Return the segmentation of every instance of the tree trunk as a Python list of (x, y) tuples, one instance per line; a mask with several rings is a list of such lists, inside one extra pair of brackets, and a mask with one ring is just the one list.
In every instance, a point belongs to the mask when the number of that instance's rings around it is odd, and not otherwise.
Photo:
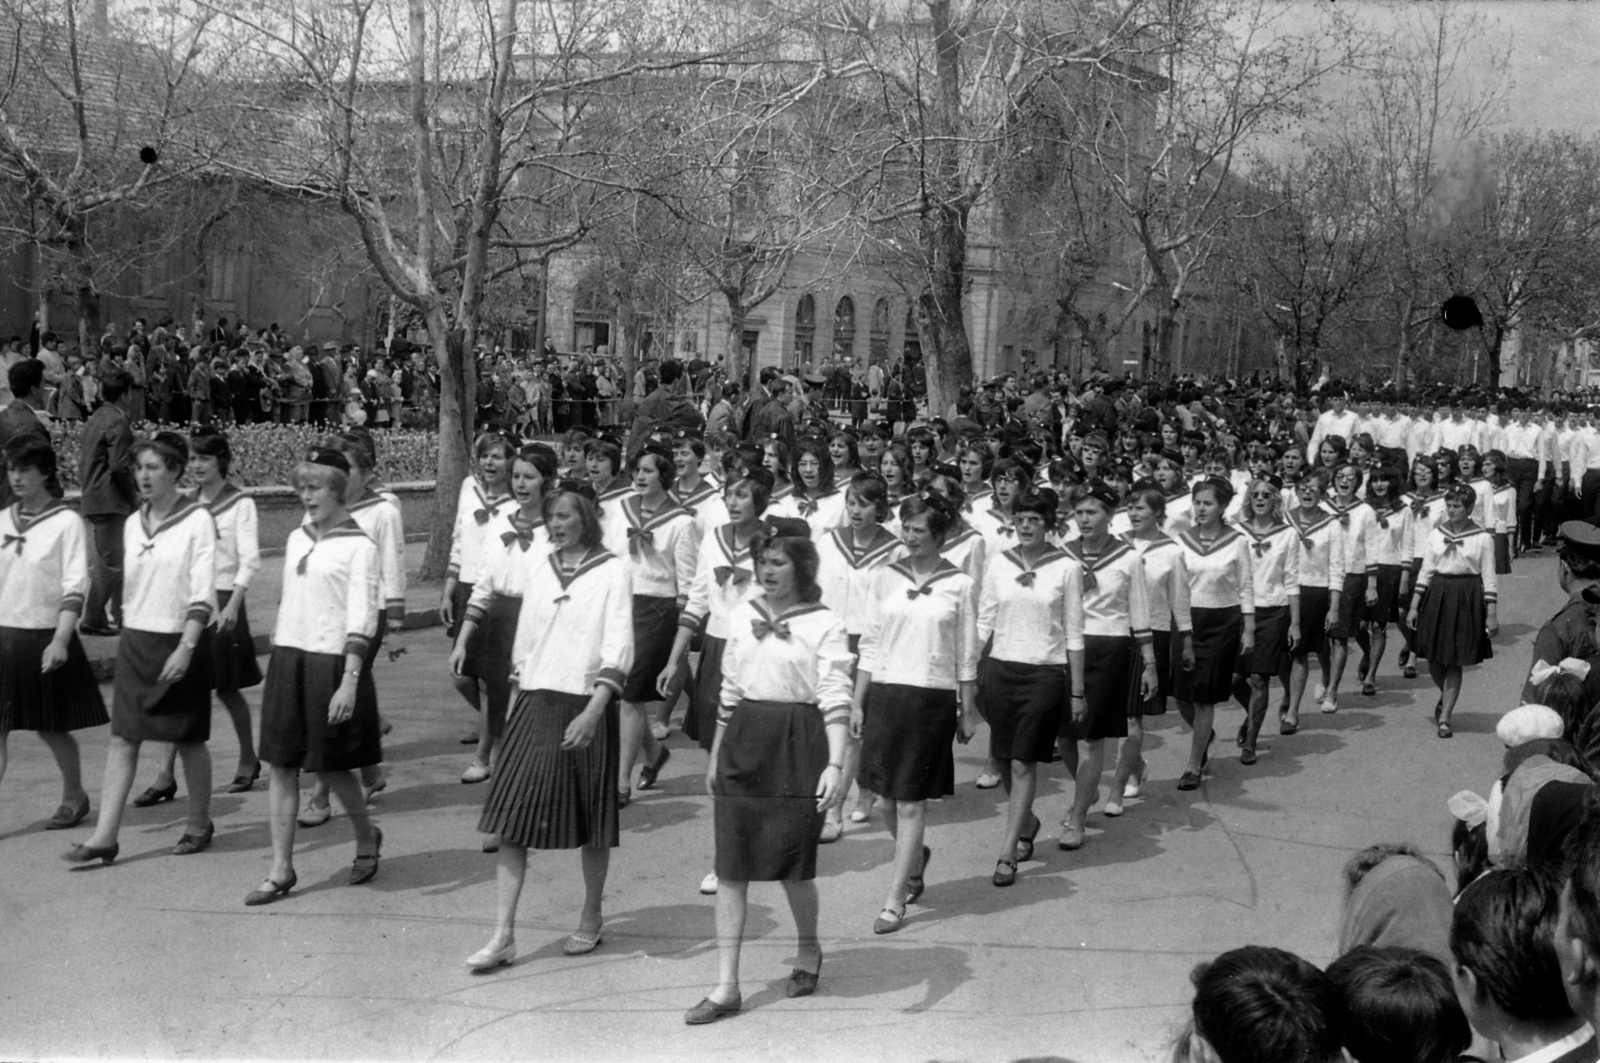
[(443, 309), (435, 305), (424, 314), (429, 343), (440, 374), (438, 440), (434, 508), (421, 575), (424, 581), (442, 579), (448, 566), (453, 534), (456, 499), (468, 471), (470, 442), (474, 429), (475, 406), (465, 400), (463, 384), (468, 375), (463, 363), (471, 363), (470, 353), (464, 349), (462, 332), (451, 332)]
[(1403, 396), (1408, 391), (1412, 369), (1412, 357), (1414, 346), (1410, 321), (1415, 302), (1409, 298), (1401, 304), (1398, 319), (1398, 339), (1394, 377), (1396, 391)]
[(747, 315), (741, 292), (724, 288), (723, 293), (728, 309), (728, 330), (729, 340), (727, 358), (727, 379), (731, 382), (743, 382), (748, 395), (754, 395), (759, 383), (758, 358), (751, 357), (746, 365), (743, 336)]

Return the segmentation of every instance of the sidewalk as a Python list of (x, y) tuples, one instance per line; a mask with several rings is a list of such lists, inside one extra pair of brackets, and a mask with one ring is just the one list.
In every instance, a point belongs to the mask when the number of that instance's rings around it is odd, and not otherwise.
[[(247, 597), (247, 613), (258, 654), (270, 653), (271, 640), (281, 596), (284, 557), (280, 551), (262, 558), (262, 567), (252, 584)], [(407, 574), (407, 609), (404, 629), (409, 630), (440, 625), (437, 612), (443, 581), (422, 582), (417, 578), (428, 546), (425, 541), (406, 543), (403, 556)], [(117, 653), (118, 637), (83, 636), (82, 641), (98, 679), (103, 682), (111, 680)]]

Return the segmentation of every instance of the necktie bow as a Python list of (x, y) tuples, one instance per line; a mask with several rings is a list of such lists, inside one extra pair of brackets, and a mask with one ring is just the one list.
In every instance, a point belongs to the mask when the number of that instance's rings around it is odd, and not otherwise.
[(156, 545), (155, 541), (149, 541), (141, 545), (140, 555), (141, 557), (153, 551)]
[(762, 640), (769, 634), (773, 634), (782, 640), (788, 640), (791, 634), (789, 626), (782, 620), (767, 621), (758, 617), (752, 620), (752, 631), (757, 640)]
[(1377, 518), (1377, 522), (1380, 528), (1387, 530), (1389, 528), (1389, 524), (1387, 515), (1380, 515)]
[(1259, 541), (1253, 544), (1252, 548), (1255, 554), (1258, 558), (1263, 556), (1270, 551), (1270, 543), (1266, 541)]
[(1036, 578), (1036, 574), (1034, 570), (1027, 570), (1020, 573), (1016, 578), (1016, 582), (1025, 587), (1030, 587), (1034, 586)]
[(1348, 528), (1350, 523), (1350, 516), (1348, 512), (1341, 512), (1338, 516), (1339, 522), (1343, 528)]
[(1309, 535), (1301, 535), (1300, 540), (1301, 546), (1308, 551), (1314, 549), (1314, 542)]
[(502, 533), (501, 540), (504, 546), (508, 547), (514, 542), (519, 543), (523, 552), (529, 549), (533, 540), (533, 534), (531, 529), (525, 531), (520, 528)]
[(1082, 567), (1082, 585), (1084, 592), (1097, 590), (1098, 584), (1097, 577), (1094, 569), (1087, 564)]
[(487, 524), (491, 517), (491, 512), (485, 508), (480, 508), (474, 512), (474, 518), (477, 524), (482, 525)]
[(649, 529), (635, 528), (631, 527), (626, 530), (630, 549), (635, 549), (645, 546), (654, 546), (653, 532)]
[(15, 543), (16, 551), (16, 555), (20, 557), (23, 551), (23, 546), (26, 540), (24, 536), (20, 535), (5, 534), (3, 543), (0, 543), (0, 549), (11, 546)]
[(920, 596), (931, 596), (931, 584), (924, 584), (921, 586), (907, 591), (907, 598), (913, 601)]
[(1444, 552), (1447, 554), (1454, 554), (1459, 552), (1459, 540), (1452, 538), (1446, 538)]
[(726, 587), (730, 580), (737, 586), (747, 583), (751, 577), (750, 573), (737, 567), (727, 566), (715, 566), (714, 573), (719, 587)]
[(1578, 658), (1568, 657), (1562, 659), (1559, 663), (1553, 664), (1542, 661), (1535, 662), (1530, 673), (1530, 681), (1536, 687), (1541, 686), (1549, 679), (1558, 674), (1570, 674), (1581, 680), (1585, 680), (1591, 669), (1591, 664)]
[(1427, 503), (1420, 499), (1413, 501), (1410, 508), (1413, 514), (1418, 517), (1422, 517), (1425, 513), (1427, 508)]
[(1012, 526), (1006, 525), (1002, 525), (997, 528), (998, 533), (1005, 536), (1015, 536), (1015, 528)]
[(553, 604), (560, 604), (570, 600), (570, 595), (565, 593), (564, 593), (553, 599)]
[(809, 517), (814, 515), (818, 510), (818, 504), (814, 499), (806, 498), (799, 501), (797, 507), (798, 511), (802, 517)]

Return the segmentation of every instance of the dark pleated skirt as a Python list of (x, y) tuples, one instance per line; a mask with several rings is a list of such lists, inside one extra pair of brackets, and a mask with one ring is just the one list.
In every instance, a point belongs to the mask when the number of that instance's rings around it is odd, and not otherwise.
[(1509, 533), (1494, 533), (1494, 548), (1495, 570), (1497, 576), (1512, 573), (1512, 566)]
[(513, 666), (512, 653), (522, 601), (522, 597), (496, 594), (491, 597), (484, 616), (467, 645), (462, 667), (462, 674), (486, 680), (508, 680)]
[[(221, 691), (249, 689), (260, 684), (263, 678), (258, 662), (254, 641), (249, 624), (246, 603), (241, 604), (234, 627), (226, 633), (213, 624), (212, 653), (214, 689)], [(231, 599), (233, 591), (219, 590), (217, 594), (219, 612)]]
[(1255, 640), (1253, 652), (1247, 657), (1241, 656), (1238, 665), (1239, 673), (1272, 676), (1280, 675), (1290, 660), (1288, 640), (1290, 613), (1288, 605), (1257, 607), (1255, 615)]
[(316, 772), (337, 772), (369, 767), (382, 762), (381, 737), (375, 687), (368, 667), (357, 678), (356, 703), (350, 719), (336, 725), (328, 723), (328, 707), (342, 681), (346, 657), (342, 654), (311, 653), (298, 648), (279, 646), (272, 650), (262, 696), (260, 758), (270, 764)]
[(703, 647), (691, 690), (690, 704), (683, 723), (684, 734), (705, 750), (711, 750), (715, 738), (718, 706), (721, 694), (722, 678), (722, 664), (727, 640), (705, 634)]
[(817, 810), (816, 788), (829, 756), (822, 715), (815, 704), (743, 701), (734, 706), (719, 751), (714, 803), (715, 870), (719, 879), (730, 881), (808, 881), (815, 878), (817, 846), (824, 814)]
[(573, 849), (589, 845), (615, 847), (619, 844), (617, 781), (619, 766), (618, 708), (615, 700), (610, 702), (590, 744), (581, 750), (560, 749), (567, 726), (587, 707), (589, 695), (537, 690), (518, 693), (478, 828), (481, 832), (498, 835), (506, 842), (532, 849)]
[(633, 703), (648, 703), (662, 700), (656, 685), (660, 674), (668, 664), (678, 628), (679, 612), (675, 598), (633, 595), (634, 662), (623, 688), (621, 699)]
[(1143, 703), (1141, 710), (1143, 716), (1163, 715), (1167, 710), (1167, 699), (1172, 696), (1173, 656), (1174, 633), (1170, 631), (1154, 630), (1151, 635), (1156, 659), (1159, 688), (1150, 698)]
[(1332, 592), (1326, 587), (1302, 585), (1300, 589), (1300, 640), (1294, 652), (1297, 656), (1320, 653), (1328, 649), (1327, 632)]
[(452, 608), (452, 622), (447, 628), (447, 637), (453, 642), (458, 634), (474, 587), (472, 583), (457, 582), (451, 596)]
[(1360, 573), (1347, 573), (1341, 591), (1341, 598), (1337, 616), (1330, 625), (1328, 633), (1331, 638), (1348, 639), (1355, 637), (1358, 625), (1366, 610), (1365, 601), (1368, 579), (1364, 570)]
[(1223, 703), (1232, 697), (1232, 685), (1243, 632), (1242, 613), (1238, 607), (1216, 608), (1194, 607), (1192, 611), (1195, 666), (1191, 671), (1178, 667), (1175, 672), (1174, 698), (1199, 705)]
[(957, 696), (954, 690), (871, 683), (864, 706), (860, 776), (862, 787), (893, 800), (918, 801), (947, 796), (954, 792), (953, 742), (957, 727)]
[(1054, 760), (1056, 739), (1062, 727), (1067, 695), (1066, 665), (1033, 665), (988, 658), (985, 669), (983, 695), (986, 717), (990, 731), (990, 756), (1002, 760), (1008, 759), (1034, 763)]
[(1423, 593), (1418, 609), (1418, 619), (1414, 640), (1417, 655), (1432, 663), (1447, 666), (1466, 666), (1476, 664), (1493, 656), (1486, 628), (1486, 610), (1482, 580), (1478, 575), (1436, 575)]
[(115, 671), (111, 734), (131, 742), (156, 741), (189, 744), (209, 741), (211, 713), (211, 628), (203, 629), (186, 674), (174, 683), (157, 682), (165, 662), (183, 637), (181, 633), (158, 633), (124, 628), (121, 633)]
[(1130, 636), (1106, 636), (1084, 635), (1084, 652), (1086, 717), (1082, 725), (1073, 725), (1069, 702), (1059, 732), (1063, 738), (1086, 741), (1126, 737), (1128, 733), (1127, 719), (1131, 712), (1140, 710), (1139, 679), (1142, 673), (1142, 655), (1137, 650), (1135, 640)]
[(0, 734), (12, 731), (67, 732), (106, 725), (109, 718), (91, 666), (75, 631), (69, 638), (66, 663), (48, 674), (41, 671), (43, 653), (54, 638), (54, 629), (0, 628)]
[(1373, 605), (1365, 606), (1363, 617), (1369, 623), (1385, 625), (1396, 622), (1401, 618), (1401, 601), (1399, 591), (1402, 569), (1401, 565), (1379, 565), (1376, 571), (1375, 580), (1377, 599)]

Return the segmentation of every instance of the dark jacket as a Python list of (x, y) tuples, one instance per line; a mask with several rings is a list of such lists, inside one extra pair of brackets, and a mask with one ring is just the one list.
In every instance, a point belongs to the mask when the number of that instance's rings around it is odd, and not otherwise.
[(694, 432), (704, 429), (705, 421), (687, 398), (664, 386), (659, 386), (639, 404), (627, 443), (626, 454), (630, 457), (638, 452), (653, 433), (659, 430), (671, 432), (679, 430)]
[(81, 513), (86, 518), (98, 516), (125, 516), (137, 509), (137, 493), (133, 473), (132, 448), (134, 440), (127, 416), (113, 404), (103, 404), (86, 421), (81, 439), (80, 482), (82, 488)]

